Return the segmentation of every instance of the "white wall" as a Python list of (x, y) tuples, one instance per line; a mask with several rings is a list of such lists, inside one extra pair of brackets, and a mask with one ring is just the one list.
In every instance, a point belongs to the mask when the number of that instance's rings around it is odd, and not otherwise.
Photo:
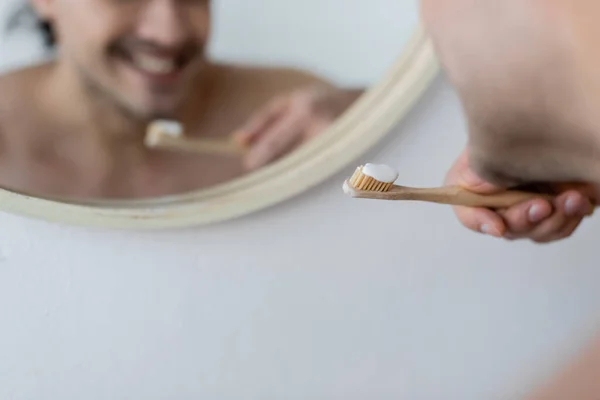
[(370, 202), (348, 199), (340, 191), (341, 182), (359, 161), (390, 162), (401, 170), (401, 181), (409, 185), (437, 185), (464, 142), (464, 125), (456, 99), (445, 81), (440, 78), (408, 118), (379, 147), (351, 165), (343, 173), (298, 198), (258, 214), (211, 227), (160, 233), (111, 232), (54, 225), (0, 213), (0, 399), (15, 400), (314, 399), (505, 400), (534, 386), (599, 328), (600, 274), (594, 250), (600, 231), (600, 219), (588, 221), (574, 238), (545, 248), (526, 243), (510, 244), (469, 233), (459, 226), (448, 207), (428, 204)]
[[(351, 167), (344, 173), (290, 202), (264, 212), (216, 226), (168, 233), (126, 233), (62, 227), (0, 213), (0, 398), (13, 400), (246, 399), (415, 399), (500, 400), (529, 388), (599, 328), (600, 276), (595, 250), (600, 232), (600, 219), (589, 221), (573, 239), (546, 248), (518, 242), (512, 245), (461, 230), (447, 206), (422, 204), (376, 203), (346, 199), (341, 192), (340, 183)], [(464, 128), (453, 93), (439, 80), (410, 117), (376, 150), (361, 159), (392, 163), (402, 171), (401, 182), (418, 185), (436, 185), (461, 146)]]
[(342, 85), (371, 85), (381, 77), (400, 54), (418, 21), (418, 0), (307, 0), (297, 1), (266, 0), (213, 0), (215, 23), (211, 53), (218, 59), (267, 64), (300, 66), (318, 73)]
[(19, 7), (26, 0), (0, 0), (0, 73), (20, 67), (20, 66), (32, 64), (44, 59), (44, 50), (40, 36), (31, 26), (27, 25), (14, 31), (9, 34), (7, 27), (8, 22)]
[[(213, 0), (213, 35), (210, 48), (210, 55), (217, 60), (270, 65), (287, 65), (304, 68), (322, 75), (341, 85), (369, 85), (374, 83), (384, 74), (399, 55), (418, 21), (418, 2), (414, 0), (307, 0), (299, 1), (263, 0)], [(1, 0), (0, 5), (0, 70), (31, 63), (41, 56), (43, 50), (35, 31), (25, 28), (8, 37), (1, 38), (6, 21), (12, 9), (25, 0)]]

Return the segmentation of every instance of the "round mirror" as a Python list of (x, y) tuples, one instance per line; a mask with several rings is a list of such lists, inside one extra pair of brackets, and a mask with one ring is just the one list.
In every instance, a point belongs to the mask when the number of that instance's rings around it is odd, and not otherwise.
[(418, 1), (307, 0), (300, 2), (261, 0), (250, 2), (235, 0), (141, 0), (122, 2), (99, 0), (11, 0), (0, 4), (0, 188), (0, 200), (5, 210), (61, 222), (117, 227), (147, 228), (170, 227), (212, 222), (246, 214), (288, 198), (320, 182), (340, 170), (388, 133), (417, 99), (438, 70), (434, 54), (419, 24)]

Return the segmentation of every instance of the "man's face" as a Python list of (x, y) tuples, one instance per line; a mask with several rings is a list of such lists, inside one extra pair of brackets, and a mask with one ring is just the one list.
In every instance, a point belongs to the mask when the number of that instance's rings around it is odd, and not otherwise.
[(61, 62), (69, 63), (83, 76), (86, 82), (130, 112), (145, 118), (170, 115), (175, 111), (191, 88), (192, 82), (205, 67), (204, 53), (210, 30), (209, 0), (35, 0), (42, 3), (58, 37), (59, 55)]

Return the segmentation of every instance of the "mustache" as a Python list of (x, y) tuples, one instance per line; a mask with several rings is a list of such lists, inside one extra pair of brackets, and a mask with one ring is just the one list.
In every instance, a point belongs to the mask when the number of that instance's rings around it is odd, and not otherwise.
[(120, 39), (112, 43), (108, 49), (110, 53), (142, 51), (153, 54), (167, 56), (173, 56), (179, 59), (189, 60), (198, 56), (204, 54), (205, 49), (204, 45), (193, 40), (188, 40), (174, 46), (166, 46), (150, 41), (132, 37)]

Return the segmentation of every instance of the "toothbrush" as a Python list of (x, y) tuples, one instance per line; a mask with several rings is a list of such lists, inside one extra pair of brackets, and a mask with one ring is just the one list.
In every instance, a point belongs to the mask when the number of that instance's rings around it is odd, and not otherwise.
[(161, 148), (171, 150), (175, 150), (198, 153), (233, 155), (241, 156), (245, 153), (245, 149), (232, 141), (221, 140), (217, 139), (191, 139), (185, 137), (182, 125), (176, 121), (164, 120), (156, 120), (149, 125), (144, 141), (145, 145), (151, 148)]
[(367, 164), (357, 168), (351, 178), (345, 181), (343, 187), (344, 193), (349, 196), (355, 198), (383, 200), (396, 200), (421, 201), (458, 206), (490, 208), (494, 209), (507, 208), (534, 199), (544, 199), (551, 201), (556, 197), (551, 195), (513, 190), (509, 190), (502, 192), (488, 195), (475, 193), (458, 186), (453, 186), (434, 188), (414, 188), (396, 185), (398, 174), (394, 169), (386, 165)]

